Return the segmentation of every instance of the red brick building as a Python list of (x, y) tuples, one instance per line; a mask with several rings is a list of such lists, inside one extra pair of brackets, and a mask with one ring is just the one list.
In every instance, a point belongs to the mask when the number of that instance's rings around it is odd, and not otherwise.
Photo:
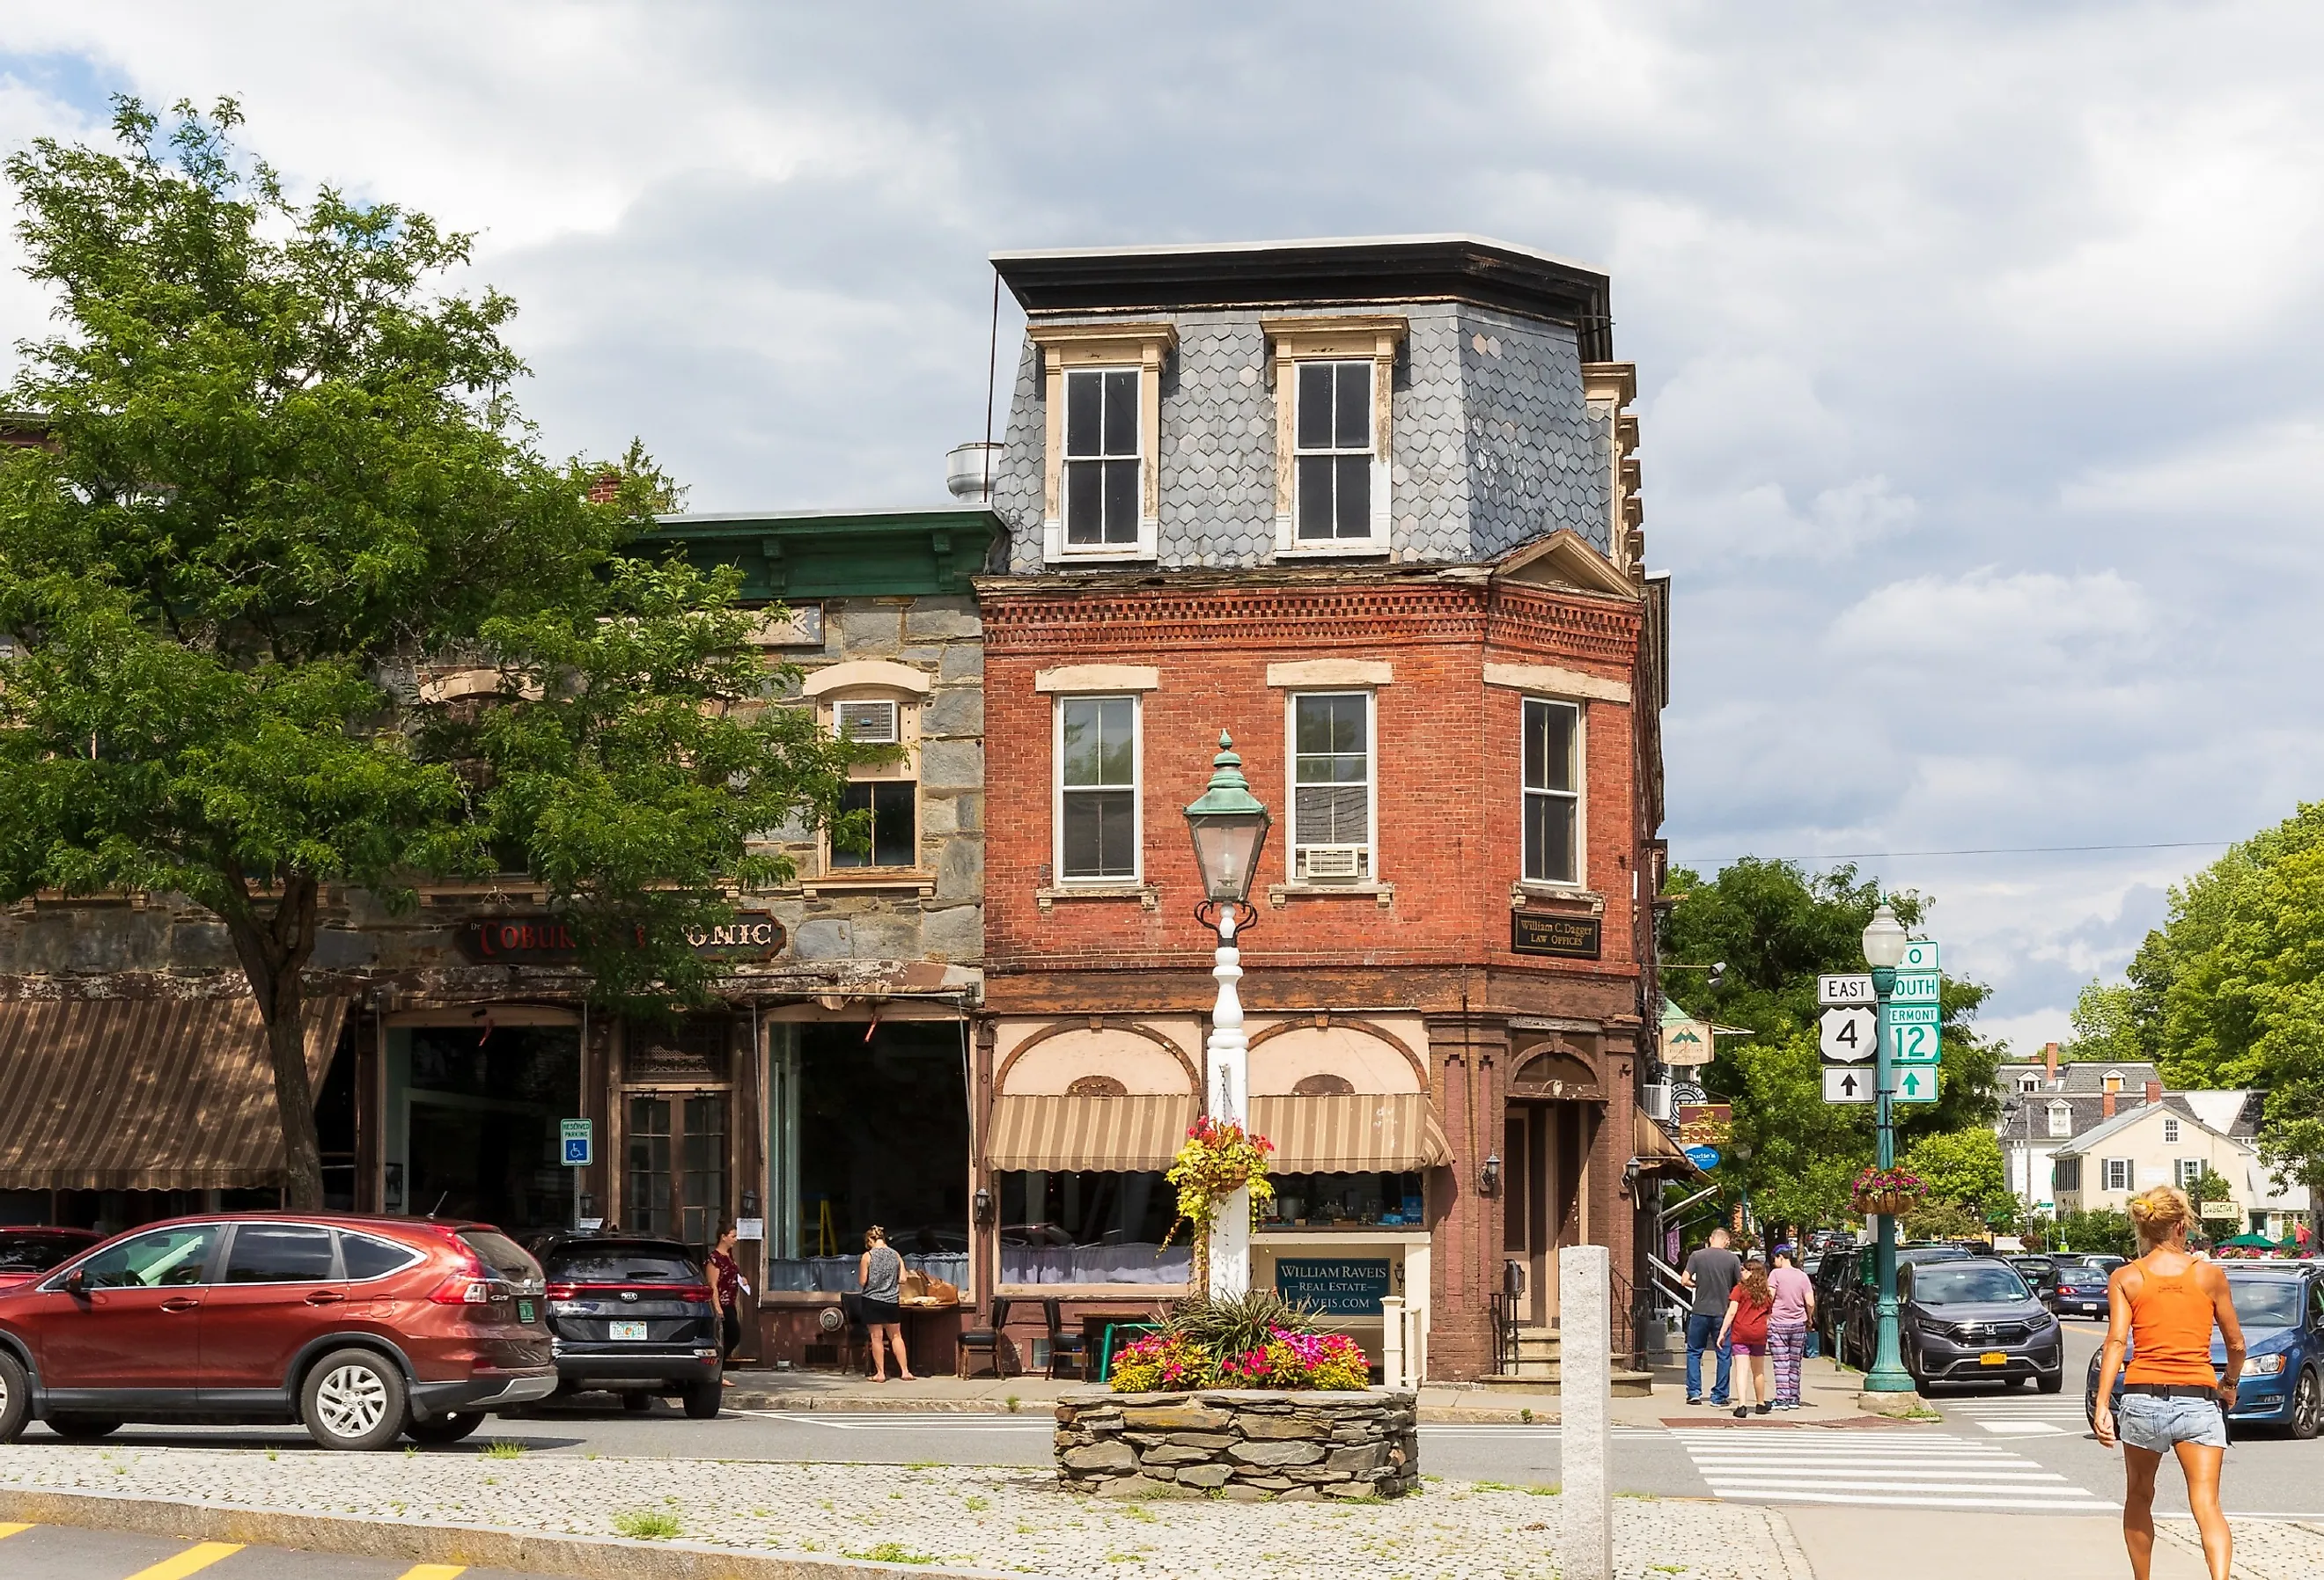
[(997, 1205), (973, 1251), (1004, 1297), (1055, 1298), (1088, 1312), (1147, 1306), (1185, 1279), (1158, 1172), (1200, 1104), (1213, 947), (1181, 808), (1201, 792), (1223, 730), (1275, 818), (1242, 943), (1253, 1121), (1277, 1142), (1277, 1213), (1254, 1237), (1254, 1280), (1325, 1304), (1369, 1348), (1381, 1341), (1380, 1296), (1402, 1296), (1432, 1378), (1540, 1372), (1554, 1354), (1557, 1247), (1603, 1243), (1627, 1279), (1638, 1254), (1633, 1181), (1669, 1150), (1634, 1104), (1651, 1049), (1651, 913), (1657, 873), (1667, 585), (1641, 572), (1629, 368), (1609, 361), (1604, 277), (1494, 243), (1431, 240), (1004, 256), (998, 263), (1030, 320), (993, 506), (1011, 532), (1008, 573), (978, 582), (986, 646), (986, 1000), (973, 1072), (979, 1185)]

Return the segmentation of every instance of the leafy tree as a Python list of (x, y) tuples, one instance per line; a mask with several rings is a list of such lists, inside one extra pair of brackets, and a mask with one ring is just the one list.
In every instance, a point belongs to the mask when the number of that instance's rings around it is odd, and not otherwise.
[[(1846, 1214), (1849, 1179), (1873, 1159), (1872, 1111), (1823, 1103), (1817, 1046), (1816, 975), (1862, 970), (1861, 933), (1881, 897), (1877, 881), (1859, 880), (1852, 865), (1813, 873), (1793, 863), (1743, 857), (1708, 880), (1687, 869), (1674, 870), (1668, 889), (1680, 899), (1665, 915), (1660, 947), (1664, 960), (1689, 965), (1726, 964), (1717, 986), (1701, 971), (1667, 973), (1665, 989), (1698, 1017), (1752, 1031), (1750, 1038), (1720, 1037), (1716, 1058), (1702, 1073), (1705, 1089), (1736, 1105), (1735, 1138), (1753, 1150), (1747, 1161), (1728, 1151), (1719, 1173), (1748, 1189), (1763, 1219), (1823, 1222)], [(1976, 1037), (1969, 1024), (1989, 989), (1948, 977), (1941, 986), (1944, 1057), (1938, 1103), (1898, 1107), (1900, 1151), (1919, 1136), (1989, 1125), (1998, 1108), (1993, 1084), (2001, 1049)], [(1907, 926), (1922, 919), (1923, 902), (1904, 895), (1892, 901)]]
[(1924, 1180), (1932, 1201), (1954, 1204), (1972, 1211), (1981, 1225), (1986, 1214), (2005, 1200), (2011, 1199), (2000, 1143), (1990, 1129), (1978, 1128), (1925, 1135), (1916, 1141), (1901, 1160), (1902, 1166)]
[[(469, 259), (469, 239), (391, 205), (358, 206), (327, 187), (303, 203), (230, 142), (238, 111), (177, 106), (172, 125), (121, 99), (111, 152), (42, 140), (8, 160), (29, 276), (53, 291), (60, 332), (25, 346), (8, 404), (43, 414), (51, 443), (0, 454), (0, 624), (14, 640), (0, 668), (0, 896), (127, 890), (180, 893), (222, 922), (266, 1027), (293, 1207), (319, 1206), (321, 1182), (300, 1025), (322, 913), (351, 887), (400, 908), (419, 877), (527, 870), (572, 925), (604, 997), (698, 998), (706, 977), (678, 929), (727, 915), (723, 886), (780, 875), (745, 844), (752, 832), (835, 807), (849, 749), (820, 740), (804, 711), (763, 705), (770, 679), (747, 651), (733, 581), (624, 552), (670, 490), (636, 448), (594, 502), (606, 467), (543, 458), (509, 393), (524, 368), (500, 337), (515, 307), (501, 293), (431, 295), (430, 282)], [(496, 670), (493, 695), (430, 704), (420, 683), (441, 661)]]
[(2089, 1254), (2115, 1254), (2127, 1257), (2136, 1255), (2135, 1228), (2126, 1211), (2102, 1207), (2061, 1214), (2045, 1237), (2051, 1250)]
[(2137, 1012), (2135, 990), (2128, 984), (2107, 984), (2094, 980), (2081, 989), (2070, 1018), (2072, 1036), (2060, 1049), (2061, 1060), (2116, 1063), (2151, 1060), (2155, 1056)]
[(2268, 1093), (2259, 1144), (2263, 1161), (2285, 1182), (2301, 1184), (2324, 1200), (2324, 803), (2304, 805), (2277, 827), (2253, 836), (2172, 892), (2166, 925), (2149, 935), (2128, 971), (2134, 1021), (2173, 1086), (2262, 1087)]
[(1917, 1240), (1959, 1241), (1985, 1238), (1991, 1231), (1985, 1214), (1962, 1202), (1930, 1198), (1919, 1204), (1903, 1218), (1905, 1236)]

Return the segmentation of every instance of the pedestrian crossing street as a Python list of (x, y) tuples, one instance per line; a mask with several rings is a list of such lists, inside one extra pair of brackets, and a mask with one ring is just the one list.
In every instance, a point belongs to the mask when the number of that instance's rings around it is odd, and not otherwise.
[(2118, 1507), (2061, 1475), (1999, 1445), (1932, 1434), (1770, 1428), (1672, 1429), (1715, 1496), (1736, 1501), (2056, 1513), (2107, 1513)]

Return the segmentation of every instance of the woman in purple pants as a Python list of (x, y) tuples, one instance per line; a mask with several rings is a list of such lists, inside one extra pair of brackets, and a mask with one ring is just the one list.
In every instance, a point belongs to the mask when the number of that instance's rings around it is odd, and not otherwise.
[(1814, 1308), (1814, 1291), (1809, 1277), (1797, 1268), (1795, 1249), (1787, 1243), (1774, 1248), (1775, 1268), (1767, 1280), (1773, 1301), (1768, 1327), (1768, 1345), (1774, 1376), (1774, 1408), (1779, 1410), (1801, 1409), (1802, 1363)]

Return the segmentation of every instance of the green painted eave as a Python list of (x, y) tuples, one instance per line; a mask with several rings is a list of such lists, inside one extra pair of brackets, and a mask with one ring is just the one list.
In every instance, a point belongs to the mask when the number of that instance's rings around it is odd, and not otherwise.
[(979, 505), (882, 511), (679, 514), (661, 517), (638, 545), (650, 555), (674, 547), (700, 568), (733, 565), (742, 569), (745, 601), (770, 601), (856, 596), (902, 596), (972, 594), (971, 578), (981, 571), (1002, 524), (991, 509)]

